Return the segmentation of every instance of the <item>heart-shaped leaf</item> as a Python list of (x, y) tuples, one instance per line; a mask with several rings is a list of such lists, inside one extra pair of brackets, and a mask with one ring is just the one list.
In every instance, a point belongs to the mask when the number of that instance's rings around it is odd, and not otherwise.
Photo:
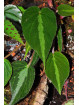
[(6, 59), (4, 59), (4, 86), (7, 84), (12, 74), (12, 68), (10, 62)]
[(48, 8), (44, 8), (40, 10), (39, 8), (34, 6), (35, 7), (31, 7), (27, 9), (24, 13), (22, 17), (22, 27), (24, 35), (24, 36), (26, 40), (32, 48), (36, 51), (39, 56), (43, 61), (43, 62), (45, 66), (45, 62), (47, 58), (48, 54), (52, 44), (52, 42), (55, 36), (57, 28), (56, 19), (56, 17), (53, 11), (52, 11)]
[(11, 79), (10, 84), (11, 89), (12, 97), (11, 101), (9, 105), (13, 105), (19, 101), (20, 100), (24, 98), (29, 92), (32, 87), (35, 77), (35, 72), (34, 68), (30, 66), (31, 67), (28, 67), (26, 62), (24, 61), (16, 61), (12, 63), (13, 70), (13, 74)]
[(58, 32), (57, 38), (58, 40), (58, 44), (59, 50), (61, 53), (62, 49), (62, 32), (61, 27)]
[(8, 5), (6, 5), (4, 9), (4, 16), (10, 19), (14, 19), (12, 20), (17, 21), (21, 23), (22, 13), (21, 12), (17, 7), (17, 6), (10, 4)]
[(23, 42), (21, 38), (20, 39), (20, 35), (15, 27), (9, 20), (5, 20), (4, 23), (4, 30), (5, 34), (6, 34), (10, 37), (11, 37), (17, 41), (18, 41), (23, 44)]
[(71, 6), (66, 4), (62, 4), (60, 5), (59, 5), (57, 9), (58, 9), (58, 13), (63, 16), (69, 16), (74, 15), (74, 7)]
[(55, 87), (59, 93), (60, 95), (61, 93), (61, 91), (65, 81), (69, 75), (69, 63), (67, 59), (63, 54), (59, 52), (55, 52), (53, 55), (51, 52), (47, 60), (46, 64), (46, 68), (45, 72), (47, 76), (52, 82)]

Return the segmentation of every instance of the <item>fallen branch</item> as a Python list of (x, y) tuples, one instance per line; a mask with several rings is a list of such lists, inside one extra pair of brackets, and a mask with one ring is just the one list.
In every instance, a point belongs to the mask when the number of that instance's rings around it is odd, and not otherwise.
[(41, 78), (40, 82), (38, 86), (34, 92), (32, 93), (34, 94), (31, 99), (29, 105), (43, 105), (47, 96), (48, 92), (47, 78), (48, 77), (44, 74)]

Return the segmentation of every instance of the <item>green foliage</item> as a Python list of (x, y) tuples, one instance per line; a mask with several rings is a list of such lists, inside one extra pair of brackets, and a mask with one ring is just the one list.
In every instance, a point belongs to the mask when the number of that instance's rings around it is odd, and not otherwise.
[(8, 105), (7, 102), (7, 100), (5, 96), (4, 97), (4, 105)]
[(4, 105), (9, 105), (5, 102), (4, 100)]
[[(61, 28), (59, 29), (57, 37), (58, 39), (58, 44), (59, 50), (60, 52), (55, 52), (54, 54), (51, 53), (49, 54), (50, 49), (54, 39), (57, 29), (56, 17), (53, 11), (48, 8), (44, 8), (40, 10), (39, 8), (35, 6), (31, 7), (26, 10), (25, 11), (22, 7), (18, 6), (18, 9), (16, 6), (12, 5), (6, 5), (4, 11), (5, 15), (4, 26), (4, 32), (9, 36), (23, 44), (24, 44), (17, 30), (13, 24), (8, 20), (5, 18), (13, 19), (13, 20), (21, 22), (21, 17), (22, 19), (22, 23), (23, 34), (25, 38), (26, 42), (26, 50), (24, 59), (29, 51), (32, 49), (36, 50), (35, 51), (33, 58), (33, 59), (30, 65), (26, 65), (28, 64), (24, 61), (16, 61), (12, 63), (13, 71), (13, 75), (11, 65), (9, 61), (5, 59), (4, 62), (4, 70), (5, 74), (4, 85), (6, 85), (10, 78), (12, 73), (12, 77), (10, 81), (10, 85), (11, 89), (12, 97), (11, 101), (9, 105), (13, 105), (15, 104), (26, 96), (29, 92), (32, 87), (35, 77), (35, 70), (33, 67), (37, 62), (39, 59), (40, 58), (41, 58), (44, 64), (44, 66), (45, 72), (47, 76), (52, 82), (55, 87), (59, 93), (60, 94), (65, 81), (69, 75), (69, 63), (66, 57), (61, 53), (60, 53), (62, 51), (62, 35)], [(69, 16), (75, 13), (74, 12), (73, 7), (66, 5), (63, 4), (58, 7), (58, 13), (63, 16)], [(23, 17), (21, 13), (21, 11), (23, 13)]]
[(13, 70), (13, 74), (11, 79), (10, 84), (11, 89), (12, 97), (11, 101), (9, 105), (13, 105), (19, 101), (20, 100), (24, 98), (29, 92), (32, 87), (35, 77), (35, 72), (34, 68), (30, 66), (31, 67), (28, 67), (26, 62), (24, 61), (16, 61), (12, 63)]
[(32, 63), (31, 61), (31, 66), (33, 66), (38, 62), (39, 58), (38, 54), (35, 52), (33, 58)]
[(26, 56), (31, 49), (31, 48), (27, 42), (26, 43), (26, 47), (25, 45), (26, 49), (24, 58), (24, 60)]
[(59, 93), (60, 95), (61, 93), (61, 91), (65, 81), (69, 75), (69, 63), (67, 59), (63, 54), (59, 52), (55, 52), (53, 55), (51, 52), (47, 60), (46, 64), (46, 68), (45, 72), (47, 76), (52, 82), (55, 87)]
[(60, 5), (59, 5), (57, 9), (58, 9), (58, 13), (63, 16), (69, 16), (74, 15), (74, 7), (71, 6), (66, 4), (62, 4)]
[(12, 68), (10, 62), (6, 59), (4, 59), (4, 87), (6, 85), (11, 77), (12, 73)]
[(20, 35), (15, 27), (9, 20), (5, 20), (4, 23), (4, 30), (5, 34), (6, 34), (10, 37), (11, 37), (17, 41), (18, 41), (23, 44), (23, 42), (21, 38), (20, 39)]
[(21, 6), (17, 6), (19, 10), (23, 13), (25, 12), (25, 9)]
[(22, 13), (21, 12), (17, 7), (17, 6), (10, 4), (8, 5), (6, 5), (4, 9), (4, 16), (7, 18), (11, 19), (15, 21), (17, 21), (21, 23)]
[(70, 100), (69, 100), (62, 105), (74, 105), (74, 100), (72, 99)]
[(40, 10), (38, 7), (31, 7), (27, 9), (24, 13), (22, 17), (22, 27), (24, 35), (24, 36), (26, 40), (32, 48), (36, 51), (39, 56), (43, 61), (43, 62), (45, 66), (45, 62), (47, 58), (48, 54), (52, 44), (52, 42), (55, 36), (57, 28), (56, 20), (56, 16), (55, 16), (54, 12), (47, 8), (44, 8)]
[(59, 50), (61, 53), (62, 49), (62, 32), (61, 27), (58, 32), (57, 38), (58, 40), (58, 44)]

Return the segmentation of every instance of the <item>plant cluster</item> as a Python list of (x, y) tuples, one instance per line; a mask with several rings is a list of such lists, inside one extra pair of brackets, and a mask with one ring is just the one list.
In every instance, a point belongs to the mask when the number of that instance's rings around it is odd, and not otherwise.
[[(66, 79), (68, 78), (70, 69), (68, 59), (61, 53), (62, 51), (62, 34), (61, 23), (58, 28), (56, 17), (56, 13), (50, 9), (48, 8), (44, 8), (40, 9), (36, 6), (29, 7), (28, 9), (25, 9), (20, 6), (10, 5), (6, 5), (4, 9), (4, 29), (5, 35), (7, 35), (12, 38), (21, 43), (21, 44), (18, 48), (25, 45), (26, 49), (24, 60), (28, 52), (32, 49), (34, 50), (30, 61), (28, 64), (23, 60), (24, 61), (15, 61), (11, 64), (7, 58), (9, 55), (6, 56), (4, 60), (4, 85), (5, 87), (9, 80), (9, 82), (11, 90), (12, 98), (9, 105), (13, 105), (15, 104), (26, 96), (29, 92), (33, 85), (35, 77), (35, 70), (34, 66), (37, 62), (39, 58), (43, 61), (44, 66), (44, 70), (49, 80), (51, 80), (52, 83), (59, 93), (61, 95), (62, 88)], [(70, 6), (65, 4), (62, 4), (58, 6), (58, 14), (62, 16), (70, 16), (74, 14), (74, 10), (73, 7)], [(22, 27), (23, 35), (26, 41), (26, 43), (24, 43), (19, 34), (16, 28), (9, 19), (11, 19), (15, 21), (20, 23)], [(57, 36), (58, 46), (58, 51), (54, 51), (54, 47), (56, 46), (52, 46), (52, 44), (56, 36)], [(50, 51), (51, 47), (52, 47), (52, 51)]]

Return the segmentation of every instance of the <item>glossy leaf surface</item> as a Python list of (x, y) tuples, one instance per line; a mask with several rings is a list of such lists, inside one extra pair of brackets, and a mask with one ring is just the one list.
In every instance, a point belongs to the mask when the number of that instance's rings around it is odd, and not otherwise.
[(45, 72), (47, 76), (52, 82), (55, 87), (59, 93), (60, 95), (61, 93), (61, 91), (65, 81), (69, 75), (69, 63), (67, 59), (63, 54), (59, 52), (55, 52), (53, 55), (51, 52), (47, 60), (46, 64), (46, 68)]
[(12, 97), (11, 101), (9, 105), (13, 105), (19, 101), (20, 100), (24, 98), (29, 92), (32, 87), (35, 77), (35, 72), (34, 68), (30, 66), (31, 67), (27, 67), (27, 63), (24, 61), (16, 61), (12, 63), (13, 70), (13, 74), (11, 79), (10, 84), (11, 89)]
[(12, 73), (12, 68), (10, 62), (6, 59), (4, 59), (4, 87), (6, 85), (11, 77)]
[(56, 17), (53, 11), (52, 11), (48, 8), (44, 8), (40, 10), (39, 8), (34, 6), (35, 7), (31, 7), (27, 9), (24, 13), (22, 17), (22, 27), (24, 35), (24, 36), (26, 40), (29, 44), (37, 53), (42, 60), (45, 66), (45, 62), (47, 58), (48, 54), (52, 44), (52, 42), (55, 36), (57, 28), (56, 19)]

